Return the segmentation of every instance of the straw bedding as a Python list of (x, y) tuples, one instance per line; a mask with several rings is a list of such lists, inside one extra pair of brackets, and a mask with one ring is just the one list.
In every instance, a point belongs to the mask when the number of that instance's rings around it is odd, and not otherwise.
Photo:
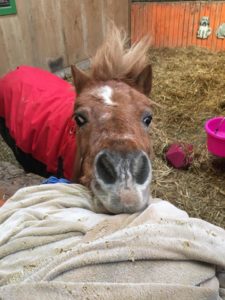
[[(154, 181), (152, 189), (153, 195), (170, 201), (179, 207), (189, 212), (192, 217), (202, 218), (210, 222), (225, 228), (225, 159), (221, 159), (214, 157), (208, 153), (206, 146), (206, 135), (204, 131), (204, 124), (207, 119), (220, 115), (225, 115), (225, 53), (212, 53), (206, 50), (193, 48), (175, 50), (169, 49), (158, 50), (151, 51), (150, 58), (153, 64), (154, 74), (152, 99), (162, 106), (155, 109), (154, 124), (152, 128), (152, 134), (154, 137), (156, 157), (154, 163)], [(165, 147), (169, 144), (176, 141), (180, 141), (194, 144), (195, 157), (192, 166), (187, 170), (182, 171), (171, 168), (165, 163), (163, 155)]]
[[(156, 106), (154, 112), (154, 123), (150, 133), (154, 138), (155, 158), (153, 163), (154, 175), (152, 190), (153, 196), (168, 200), (177, 206), (185, 210), (193, 217), (198, 217), (225, 228), (225, 159), (219, 159), (208, 154), (206, 147), (206, 136), (204, 130), (204, 124), (207, 119), (219, 115), (225, 115), (225, 53), (212, 53), (206, 50), (193, 48), (174, 50), (175, 49), (152, 50), (150, 53), (150, 59), (153, 65), (154, 78), (153, 83), (153, 88), (151, 98), (161, 106)], [(164, 151), (168, 144), (177, 141), (193, 143), (195, 157), (192, 166), (187, 170), (177, 170), (169, 167), (164, 160)], [(0, 160), (16, 162), (8, 149), (0, 140)]]
[[(18, 165), (18, 164), (14, 157), (12, 152), (9, 147), (7, 147), (3, 140), (1, 136), (0, 137), (0, 161), (5, 161), (10, 162), (14, 164)], [(0, 175), (1, 177), (1, 173)]]

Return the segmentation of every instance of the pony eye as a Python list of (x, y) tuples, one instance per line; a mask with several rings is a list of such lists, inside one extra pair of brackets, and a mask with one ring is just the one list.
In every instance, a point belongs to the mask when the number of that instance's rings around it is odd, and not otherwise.
[(76, 115), (75, 113), (75, 120), (78, 126), (81, 127), (87, 123), (88, 121), (86, 117), (82, 114), (81, 113), (77, 113)]
[(152, 116), (150, 115), (148, 115), (143, 118), (143, 122), (146, 127), (150, 127), (149, 126), (152, 120)]

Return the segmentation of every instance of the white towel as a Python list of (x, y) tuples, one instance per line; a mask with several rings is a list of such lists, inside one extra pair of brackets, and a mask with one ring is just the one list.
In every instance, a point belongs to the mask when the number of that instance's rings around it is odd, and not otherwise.
[(225, 299), (225, 233), (223, 229), (199, 219), (189, 218), (187, 213), (177, 208), (168, 202), (160, 199), (150, 199), (150, 205), (142, 212), (131, 214), (109, 215), (96, 212), (89, 190), (79, 185), (71, 184), (53, 184), (30, 187), (19, 190), (0, 210), (0, 299), (106, 299)]

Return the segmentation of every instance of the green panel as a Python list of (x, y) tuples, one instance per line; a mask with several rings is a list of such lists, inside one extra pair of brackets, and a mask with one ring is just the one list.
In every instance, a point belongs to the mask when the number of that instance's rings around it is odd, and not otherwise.
[(0, 16), (14, 14), (16, 14), (17, 10), (16, 12), (16, 5), (15, 0), (0, 0)]

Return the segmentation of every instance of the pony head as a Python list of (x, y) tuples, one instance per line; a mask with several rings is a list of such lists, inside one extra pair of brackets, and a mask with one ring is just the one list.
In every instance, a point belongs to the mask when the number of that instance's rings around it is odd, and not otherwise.
[(126, 35), (113, 26), (105, 41), (92, 60), (89, 74), (87, 74), (72, 65), (72, 73), (75, 86), (78, 94), (75, 106), (74, 114), (77, 125), (76, 137), (78, 146), (75, 166), (74, 179), (92, 190), (96, 204), (101, 210), (113, 213), (132, 213), (144, 209), (149, 203), (149, 191), (152, 175), (151, 159), (153, 153), (151, 140), (148, 131), (152, 118), (152, 104), (148, 97), (151, 90), (152, 80), (152, 68), (148, 61), (149, 41), (146, 37), (128, 49)]

